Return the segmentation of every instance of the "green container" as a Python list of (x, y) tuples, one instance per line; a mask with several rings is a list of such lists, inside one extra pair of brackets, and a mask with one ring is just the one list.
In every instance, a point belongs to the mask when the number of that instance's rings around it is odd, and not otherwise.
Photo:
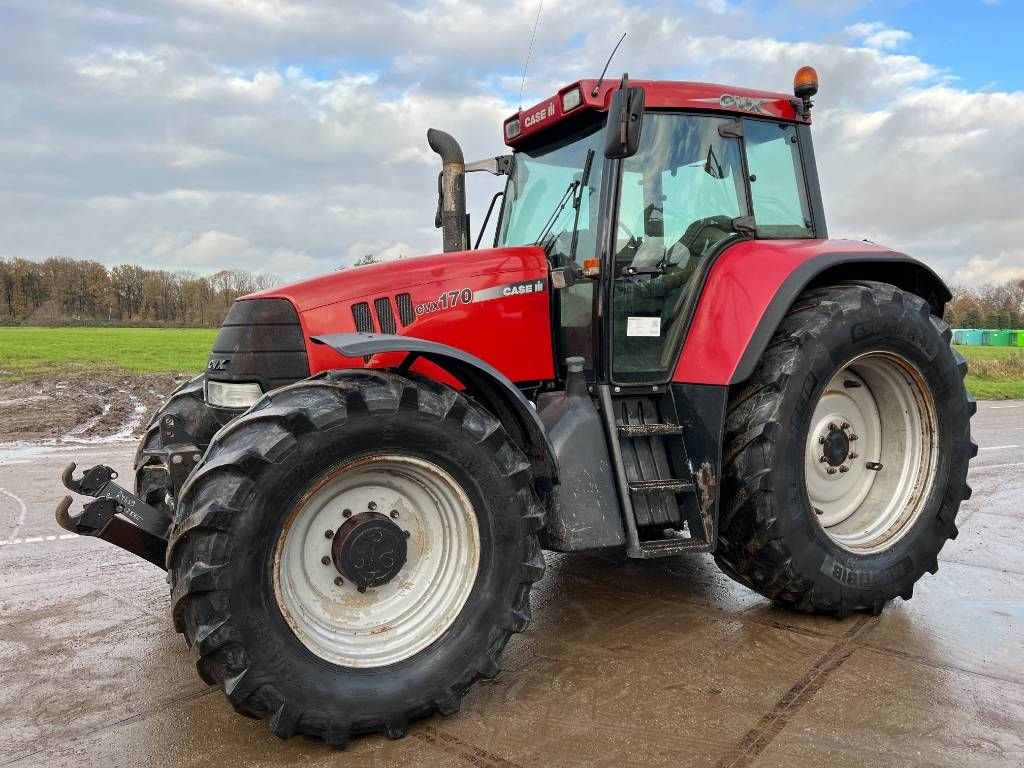
[(1009, 345), (1016, 347), (1024, 347), (1024, 330), (1010, 330), (1010, 338)]
[(1010, 346), (1010, 330), (984, 330), (982, 333), (982, 344), (986, 346)]
[(983, 331), (979, 329), (955, 329), (953, 333), (953, 343), (960, 345), (981, 345)]

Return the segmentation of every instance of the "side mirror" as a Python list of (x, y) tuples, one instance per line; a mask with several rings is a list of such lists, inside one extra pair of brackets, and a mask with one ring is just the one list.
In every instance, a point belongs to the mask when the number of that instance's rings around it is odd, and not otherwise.
[(610, 105), (605, 144), (605, 157), (611, 159), (627, 158), (635, 154), (639, 147), (645, 101), (645, 90), (640, 87), (627, 87), (624, 75), (623, 85), (613, 94)]
[(552, 269), (550, 274), (552, 287), (555, 291), (571, 287), (576, 283), (576, 268), (573, 266), (564, 266)]

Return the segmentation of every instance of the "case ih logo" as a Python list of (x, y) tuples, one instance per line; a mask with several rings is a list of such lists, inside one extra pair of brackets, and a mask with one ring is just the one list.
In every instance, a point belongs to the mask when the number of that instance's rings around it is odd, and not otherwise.
[(541, 280), (522, 282), (502, 287), (502, 296), (511, 296), (529, 293), (542, 292), (545, 290), (545, 283)]
[(552, 117), (555, 113), (554, 102), (549, 102), (546, 107), (543, 107), (528, 115), (524, 119), (524, 123), (525, 127), (531, 127), (548, 118)]
[(761, 99), (727, 94), (723, 94), (718, 101), (723, 109), (734, 109), (748, 112), (761, 113), (765, 113), (764, 106), (771, 99)]

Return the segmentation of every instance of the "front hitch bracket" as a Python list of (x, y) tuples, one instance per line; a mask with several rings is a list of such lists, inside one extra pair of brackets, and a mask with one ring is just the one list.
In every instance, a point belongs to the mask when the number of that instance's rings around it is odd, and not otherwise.
[(164, 568), (168, 533), (171, 522), (167, 514), (155, 508), (114, 482), (118, 474), (108, 466), (98, 465), (87, 470), (79, 480), (73, 476), (77, 465), (72, 461), (64, 470), (61, 477), (64, 486), (75, 493), (97, 499), (85, 504), (83, 510), (75, 516), (71, 514), (72, 496), (66, 496), (57, 504), (55, 521), (65, 530), (80, 535), (101, 538)]

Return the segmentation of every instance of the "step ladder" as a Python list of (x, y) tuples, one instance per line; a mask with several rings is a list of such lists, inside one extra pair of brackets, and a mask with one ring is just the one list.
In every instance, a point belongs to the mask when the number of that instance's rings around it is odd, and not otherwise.
[(697, 486), (693, 468), (687, 454), (685, 437), (670, 390), (665, 387), (624, 388), (600, 385), (598, 395), (608, 435), (628, 540), (627, 553), (630, 557), (647, 558), (672, 555), (684, 552), (711, 552), (715, 542), (714, 519), (711, 505)]

